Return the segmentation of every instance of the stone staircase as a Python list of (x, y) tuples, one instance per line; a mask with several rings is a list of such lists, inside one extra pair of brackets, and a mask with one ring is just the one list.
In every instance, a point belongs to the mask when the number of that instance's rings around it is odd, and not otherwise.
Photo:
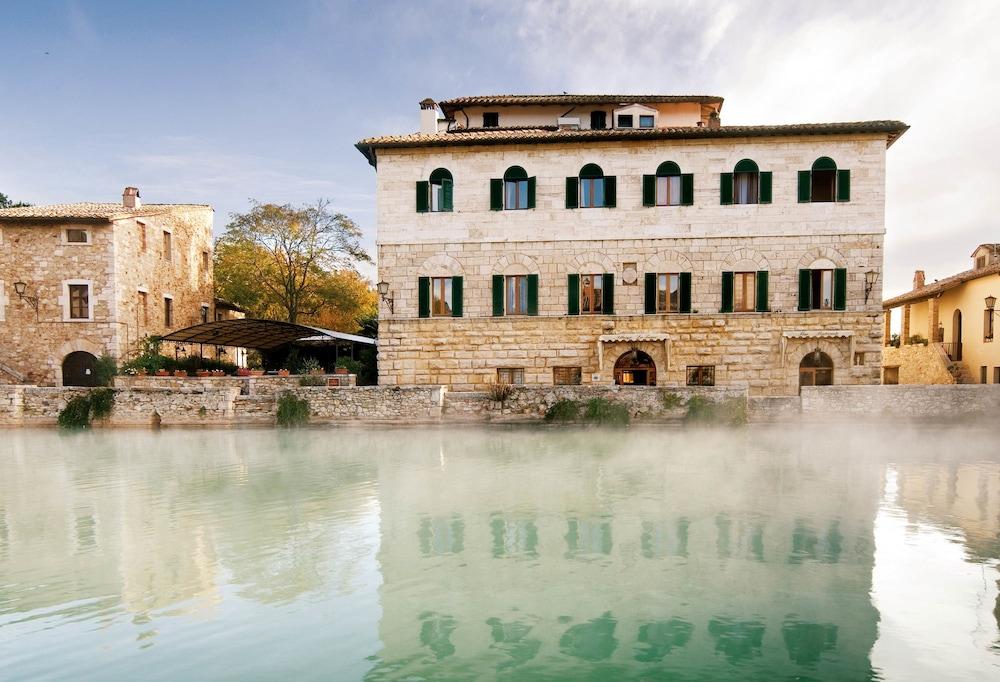
[(973, 375), (969, 371), (964, 362), (960, 361), (950, 361), (948, 365), (948, 370), (954, 378), (956, 384), (974, 384), (979, 383)]

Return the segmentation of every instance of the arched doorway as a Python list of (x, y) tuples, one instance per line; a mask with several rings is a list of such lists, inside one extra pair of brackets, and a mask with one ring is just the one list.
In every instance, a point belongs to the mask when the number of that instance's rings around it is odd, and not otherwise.
[(957, 361), (962, 361), (962, 315), (961, 310), (957, 309), (953, 312), (952, 333), (952, 343), (953, 351), (952, 360)]
[(81, 386), (90, 387), (97, 386), (96, 365), (97, 359), (93, 354), (83, 351), (76, 351), (68, 354), (64, 359), (62, 366), (63, 386)]
[(615, 384), (630, 386), (656, 386), (656, 369), (655, 364), (650, 356), (644, 352), (637, 349), (633, 349), (621, 355), (615, 363), (614, 372)]
[(833, 384), (834, 365), (830, 356), (817, 349), (804, 356), (799, 366), (799, 386), (824, 386)]

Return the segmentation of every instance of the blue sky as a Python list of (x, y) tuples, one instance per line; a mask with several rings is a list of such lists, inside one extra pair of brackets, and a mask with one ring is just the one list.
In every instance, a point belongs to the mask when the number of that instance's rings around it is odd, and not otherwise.
[(115, 2), (100, 0), (1, 0), (0, 19), (0, 192), (34, 203), (117, 200), (124, 185), (139, 185), (145, 201), (211, 203), (219, 233), (231, 212), (246, 209), (249, 200), (302, 203), (325, 197), (363, 226), (369, 248), (374, 244), (374, 172), (352, 144), (372, 134), (416, 131), (419, 99), (502, 92), (636, 92), (717, 94), (726, 97), (722, 124), (802, 122), (894, 118), (914, 127), (888, 154), (886, 293), (908, 290), (914, 267), (925, 267), (930, 280), (966, 268), (971, 249), (981, 241), (999, 241), (1000, 183), (994, 164), (1000, 145), (994, 126), (1000, 86), (992, 71), (1000, 60), (1000, 44), (991, 33), (1000, 22), (1000, 3), (948, 2), (841, 2), (824, 9), (817, 3), (762, 3), (558, 0), (535, 2), (325, 2), (320, 0)]

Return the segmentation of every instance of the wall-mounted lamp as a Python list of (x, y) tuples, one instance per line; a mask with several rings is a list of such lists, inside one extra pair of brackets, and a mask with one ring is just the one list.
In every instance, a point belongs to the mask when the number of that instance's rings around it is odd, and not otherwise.
[(20, 300), (27, 303), (35, 312), (37, 318), (39, 306), (39, 298), (36, 296), (27, 295), (27, 284), (23, 281), (18, 281), (14, 283), (14, 290)]
[(377, 290), (382, 301), (388, 306), (390, 313), (394, 313), (394, 299), (389, 290), (389, 283), (385, 281), (381, 281), (377, 283)]
[(985, 298), (986, 309), (992, 312), (994, 312), (995, 307), (997, 299), (994, 296), (990, 295)]
[(865, 304), (867, 304), (871, 293), (879, 277), (879, 273), (874, 270), (870, 270), (865, 273)]

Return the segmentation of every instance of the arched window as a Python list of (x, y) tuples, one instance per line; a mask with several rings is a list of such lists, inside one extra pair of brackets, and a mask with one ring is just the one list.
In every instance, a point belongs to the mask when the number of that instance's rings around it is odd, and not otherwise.
[(743, 159), (736, 164), (733, 173), (721, 173), (721, 204), (748, 204), (771, 203), (771, 172), (761, 172), (757, 164), (752, 159)]
[(814, 161), (809, 171), (799, 171), (798, 178), (798, 199), (800, 203), (819, 202), (844, 202), (850, 200), (850, 171), (838, 169), (836, 163), (830, 157), (820, 157)]
[(513, 210), (535, 208), (535, 177), (529, 177), (524, 169), (519, 166), (511, 166), (505, 172), (502, 179), (491, 179), (491, 210)]
[(447, 169), (438, 168), (431, 173), (429, 181), (417, 181), (416, 186), (416, 212), (449, 212), (453, 210), (453, 181), (451, 173)]
[(665, 161), (658, 166), (655, 175), (643, 175), (643, 206), (666, 206), (693, 205), (693, 174), (682, 174), (678, 164), (671, 161)]
[(600, 166), (591, 163), (583, 166), (577, 177), (567, 177), (566, 182), (566, 208), (614, 207), (616, 202), (616, 178), (612, 176), (606, 176)]

